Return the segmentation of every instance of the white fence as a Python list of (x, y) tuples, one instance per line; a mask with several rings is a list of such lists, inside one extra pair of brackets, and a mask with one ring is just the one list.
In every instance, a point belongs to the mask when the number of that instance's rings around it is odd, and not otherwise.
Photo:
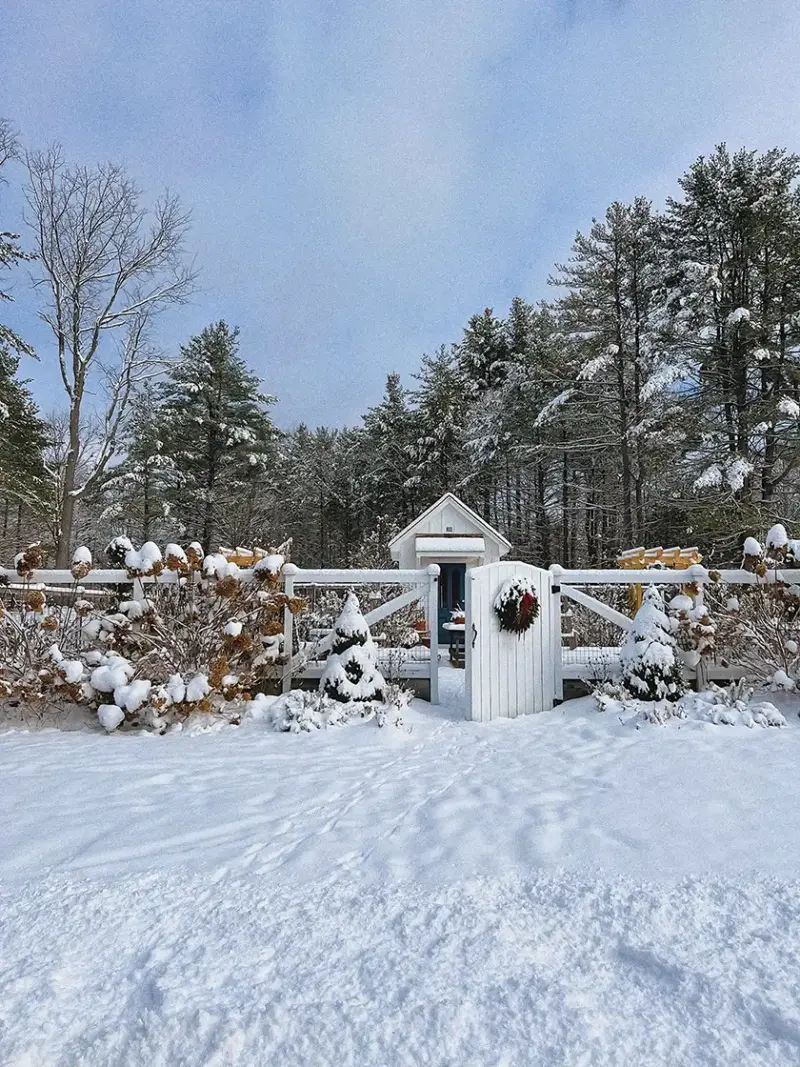
[[(740, 569), (718, 570), (713, 581), (707, 568), (697, 564), (683, 570), (657, 569), (635, 570), (576, 570), (554, 565), (547, 571), (520, 563), (502, 563), (472, 570), (467, 586), (467, 715), (480, 721), (543, 710), (564, 698), (564, 680), (601, 678), (612, 674), (618, 665), (617, 647), (564, 649), (561, 631), (561, 603), (564, 596), (618, 628), (620, 639), (633, 623), (631, 618), (586, 591), (593, 587), (615, 585), (695, 586), (694, 606), (702, 605), (706, 588), (714, 582), (732, 585), (766, 585), (779, 580), (774, 572), (762, 577)], [(540, 600), (540, 617), (523, 639), (500, 631), (492, 610), (492, 601), (503, 581), (516, 574), (533, 580)], [(713, 660), (701, 660), (696, 668), (686, 668), (686, 674), (700, 686), (711, 680), (723, 681), (741, 677), (744, 671), (736, 665)], [(800, 586), (800, 571), (784, 571), (779, 579)]]
[[(414, 603), (422, 602), (430, 639), (429, 653), (423, 657), (408, 655), (398, 666), (397, 675), (403, 679), (428, 681), (430, 702), (438, 704), (438, 592), (439, 566), (434, 564), (418, 570), (379, 569), (351, 570), (323, 569), (301, 569), (288, 562), (282, 570), (282, 584), (287, 595), (302, 594), (302, 587), (316, 586), (343, 589), (392, 585), (406, 588), (398, 596), (364, 613), (367, 623), (372, 626)], [(52, 592), (82, 591), (81, 596), (107, 596), (112, 586), (131, 586), (131, 600), (146, 601), (148, 585), (175, 585), (181, 577), (167, 568), (157, 577), (132, 578), (125, 569), (95, 569), (76, 582), (70, 570), (37, 569), (30, 580), (22, 579), (13, 568), (0, 567), (0, 577), (8, 581), (4, 588), (22, 592), (34, 586)], [(289, 658), (283, 670), (283, 688), (286, 692), (296, 680), (319, 678), (331, 643), (330, 636), (298, 648), (295, 638), (295, 619), (287, 607), (284, 611), (284, 654)], [(247, 582), (253, 578), (253, 569), (240, 569), (240, 579)]]
[[(394, 585), (407, 588), (397, 596), (363, 614), (370, 628), (399, 611), (419, 602), (423, 605), (429, 637), (429, 652), (425, 658), (408, 654), (398, 666), (398, 676), (407, 680), (428, 679), (430, 703), (438, 704), (438, 632), (439, 566), (435, 564), (416, 570), (382, 569), (362, 570), (302, 569), (288, 563), (283, 570), (284, 588), (287, 596), (310, 586), (355, 589), (361, 587)], [(285, 616), (284, 653), (289, 656), (290, 670), (284, 677), (284, 691), (291, 687), (293, 678), (319, 678), (324, 668), (324, 657), (331, 647), (331, 635), (300, 649), (295, 648), (294, 631), (294, 618), (287, 609)], [(378, 655), (379, 667), (382, 654), (380, 649)]]
[[(566, 679), (587, 679), (613, 671), (616, 648), (563, 649), (561, 631), (561, 603), (564, 596), (606, 620), (622, 633), (631, 627), (631, 618), (586, 591), (593, 587), (615, 585), (696, 586), (695, 605), (702, 602), (704, 590), (712, 581), (707, 569), (698, 564), (683, 570), (574, 570), (554, 565), (548, 571), (517, 562), (500, 562), (468, 571), (465, 636), (467, 716), (479, 720), (514, 716), (547, 709), (563, 698)], [(438, 703), (438, 597), (439, 567), (435, 564), (420, 570), (375, 569), (366, 570), (302, 569), (287, 563), (282, 578), (286, 593), (292, 595), (310, 587), (347, 588), (398, 586), (402, 591), (395, 597), (364, 613), (366, 621), (372, 626), (417, 602), (423, 605), (431, 645), (425, 656), (407, 658), (398, 671), (399, 678), (428, 680), (431, 703)], [(148, 584), (174, 585), (179, 575), (166, 569), (158, 578), (131, 578), (124, 569), (96, 569), (76, 583), (69, 570), (36, 570), (32, 584), (48, 589), (80, 588), (87, 595), (100, 595), (110, 586), (131, 586), (131, 600), (145, 600)], [(503, 581), (518, 574), (535, 582), (541, 613), (532, 629), (521, 637), (500, 632), (492, 609), (493, 599)], [(284, 619), (284, 652), (288, 660), (283, 671), (284, 691), (296, 682), (320, 677), (330, 645), (330, 636), (297, 646), (294, 618), (286, 608)], [(718, 571), (718, 581), (732, 585), (764, 585), (777, 580), (773, 572), (762, 578), (750, 572), (737, 569)], [(709, 679), (725, 680), (743, 674), (735, 665), (702, 662), (693, 674), (699, 683)], [(32, 583), (19, 577), (14, 569), (0, 568), (0, 577), (7, 579), (10, 588), (29, 589)], [(800, 586), (800, 571), (783, 571), (781, 579)], [(252, 570), (241, 570), (243, 581), (252, 578)]]

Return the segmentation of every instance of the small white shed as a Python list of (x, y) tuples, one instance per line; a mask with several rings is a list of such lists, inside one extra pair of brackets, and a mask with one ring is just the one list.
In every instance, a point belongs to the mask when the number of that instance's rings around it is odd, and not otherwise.
[(439, 588), (439, 610), (440, 640), (445, 640), (448, 634), (440, 629), (455, 608), (464, 606), (466, 569), (498, 561), (510, 551), (511, 544), (504, 536), (453, 494), (448, 492), (399, 532), (389, 543), (392, 559), (398, 562), (400, 569), (422, 568), (432, 563), (439, 564), (441, 570)]

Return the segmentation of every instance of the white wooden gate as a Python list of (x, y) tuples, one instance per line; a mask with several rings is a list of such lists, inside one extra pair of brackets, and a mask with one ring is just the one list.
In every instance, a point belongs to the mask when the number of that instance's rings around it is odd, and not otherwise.
[[(560, 654), (560, 619), (554, 616), (550, 572), (519, 562), (498, 562), (467, 571), (465, 644), (466, 656), (466, 686), (468, 718), (485, 721), (499, 717), (513, 717), (553, 708), (555, 693), (555, 661), (553, 645), (556, 624), (558, 628), (558, 649)], [(492, 605), (502, 584), (511, 577), (526, 577), (532, 582), (539, 602), (540, 612), (532, 627), (521, 636), (501, 631)]]

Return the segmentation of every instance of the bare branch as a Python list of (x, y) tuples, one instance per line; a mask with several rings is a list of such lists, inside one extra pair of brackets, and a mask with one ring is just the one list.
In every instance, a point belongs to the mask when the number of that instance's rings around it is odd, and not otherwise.
[[(62, 498), (62, 543), (58, 546), (62, 561), (68, 557), (74, 499), (96, 484), (115, 454), (119, 434), (135, 385), (153, 374), (155, 361), (147, 330), (154, 317), (167, 306), (183, 303), (194, 289), (195, 272), (184, 263), (183, 254), (189, 218), (175, 195), (167, 194), (148, 212), (139, 188), (119, 165), (108, 163), (93, 167), (69, 166), (57, 144), (44, 152), (27, 153), (26, 220), (34, 233), (41, 270), (35, 283), (47, 293), (41, 315), (55, 337), (60, 376), (70, 405), (67, 450)], [(78, 460), (85, 431), (83, 406), (95, 380), (102, 381), (106, 398), (103, 411), (98, 415), (99, 434), (89, 467), (78, 482)]]

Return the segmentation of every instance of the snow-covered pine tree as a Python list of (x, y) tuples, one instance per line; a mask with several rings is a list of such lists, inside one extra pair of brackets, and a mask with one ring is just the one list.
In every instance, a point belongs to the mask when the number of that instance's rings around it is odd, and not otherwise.
[[(588, 234), (577, 233), (569, 262), (558, 266), (558, 276), (550, 281), (569, 290), (556, 305), (566, 365), (562, 403), (552, 409), (577, 429), (583, 445), (571, 462), (583, 471), (571, 481), (586, 481), (586, 504), (592, 509), (612, 504), (617, 525), (612, 551), (648, 541), (650, 523), (657, 517), (668, 488), (669, 466), (664, 462), (665, 388), (661, 382), (655, 319), (663, 253), (660, 224), (647, 199), (638, 197), (631, 204), (613, 203), (602, 220), (595, 220)], [(602, 484), (602, 498), (594, 498), (593, 488)], [(648, 501), (648, 491), (654, 481), (659, 488)]]
[(760, 153), (742, 149), (732, 154), (723, 143), (707, 156), (701, 156), (679, 181), (683, 197), (668, 201), (667, 221), (668, 269), (663, 325), (673, 366), (671, 378), (685, 381), (680, 393), (689, 431), (684, 457), (686, 473), (697, 492), (697, 504), (689, 518), (695, 539), (712, 540), (733, 552), (742, 531), (762, 525), (774, 511), (789, 511), (793, 497), (792, 477), (797, 461), (798, 398), (797, 393), (797, 353), (800, 340), (800, 239), (800, 158), (779, 148)]
[(154, 398), (141, 393), (132, 403), (130, 416), (121, 442), (127, 453), (124, 462), (114, 468), (109, 478), (104, 481), (99, 501), (102, 517), (107, 521), (114, 520), (117, 528), (121, 526), (131, 532), (142, 542), (150, 540), (166, 540), (180, 531), (182, 525), (181, 516), (172, 517), (169, 513), (170, 490), (176, 480), (176, 467), (171, 455), (164, 449), (162, 440), (165, 422), (162, 406)]
[(637, 613), (620, 651), (623, 685), (632, 698), (650, 702), (675, 702), (683, 695), (684, 689), (677, 643), (660, 594), (655, 586), (650, 586), (645, 591), (642, 604)]
[(508, 342), (503, 321), (495, 316), (492, 308), (485, 308), (481, 314), (476, 314), (471, 317), (458, 347), (459, 364), (467, 387), (473, 397), (478, 397), (486, 390), (500, 383), (505, 376), (509, 355)]
[(395, 373), (388, 376), (385, 393), (381, 403), (368, 409), (363, 418), (364, 425), (359, 446), (368, 458), (364, 473), (365, 506), (367, 513), (376, 516), (390, 516), (403, 527), (414, 515), (416, 511), (413, 487), (407, 484), (414, 471), (415, 465), (411, 454), (414, 435), (414, 413), (410, 410), (408, 392), (402, 385), (400, 375)]
[(406, 484), (414, 491), (418, 505), (433, 502), (444, 492), (457, 489), (464, 470), (464, 431), (469, 405), (466, 395), (464, 378), (460, 368), (455, 347), (442, 345), (433, 356), (423, 354), (420, 371), (413, 376), (419, 384), (411, 394), (416, 406), (414, 428), (415, 438), (411, 446), (412, 472)]
[(255, 506), (269, 497), (271, 487), (264, 476), (274, 465), (276, 433), (267, 409), (275, 399), (262, 393), (260, 380), (248, 370), (238, 351), (238, 331), (221, 321), (205, 329), (181, 349), (181, 358), (171, 369), (163, 391), (163, 450), (175, 463), (176, 475), (169, 494), (174, 514), (187, 531), (200, 538), (206, 550), (215, 550), (221, 537), (240, 544), (262, 533)]
[(334, 627), (334, 640), (320, 684), (320, 692), (340, 702), (379, 702), (383, 700), (386, 684), (375, 662), (375, 648), (368, 625), (361, 612), (359, 602), (355, 594), (351, 590), (346, 596), (343, 607)]
[[(44, 470), (43, 453), (46, 443), (45, 428), (25, 383), (17, 375), (21, 355), (33, 355), (33, 349), (7, 326), (0, 322), (0, 496), (2, 511), (0, 516), (0, 542), (4, 553), (21, 548), (22, 529), (26, 513), (37, 512), (47, 500), (51, 488)], [(17, 243), (16, 234), (0, 231), (0, 275), (21, 262), (32, 258)], [(0, 119), (0, 167), (17, 153), (17, 142), (12, 128), (6, 120)], [(11, 294), (0, 287), (0, 303), (12, 300)]]
[[(25, 252), (17, 242), (17, 234), (4, 232), (0, 223), (0, 273), (23, 261), (33, 259), (31, 255)], [(17, 157), (19, 153), (17, 138), (12, 126), (7, 120), (0, 118), (0, 168), (10, 159)], [(33, 355), (33, 349), (7, 326), (0, 322), (0, 351), (12, 353)], [(9, 301), (13, 299), (10, 293), (0, 288), (0, 301)], [(0, 179), (0, 184), (4, 184), (5, 179)]]

